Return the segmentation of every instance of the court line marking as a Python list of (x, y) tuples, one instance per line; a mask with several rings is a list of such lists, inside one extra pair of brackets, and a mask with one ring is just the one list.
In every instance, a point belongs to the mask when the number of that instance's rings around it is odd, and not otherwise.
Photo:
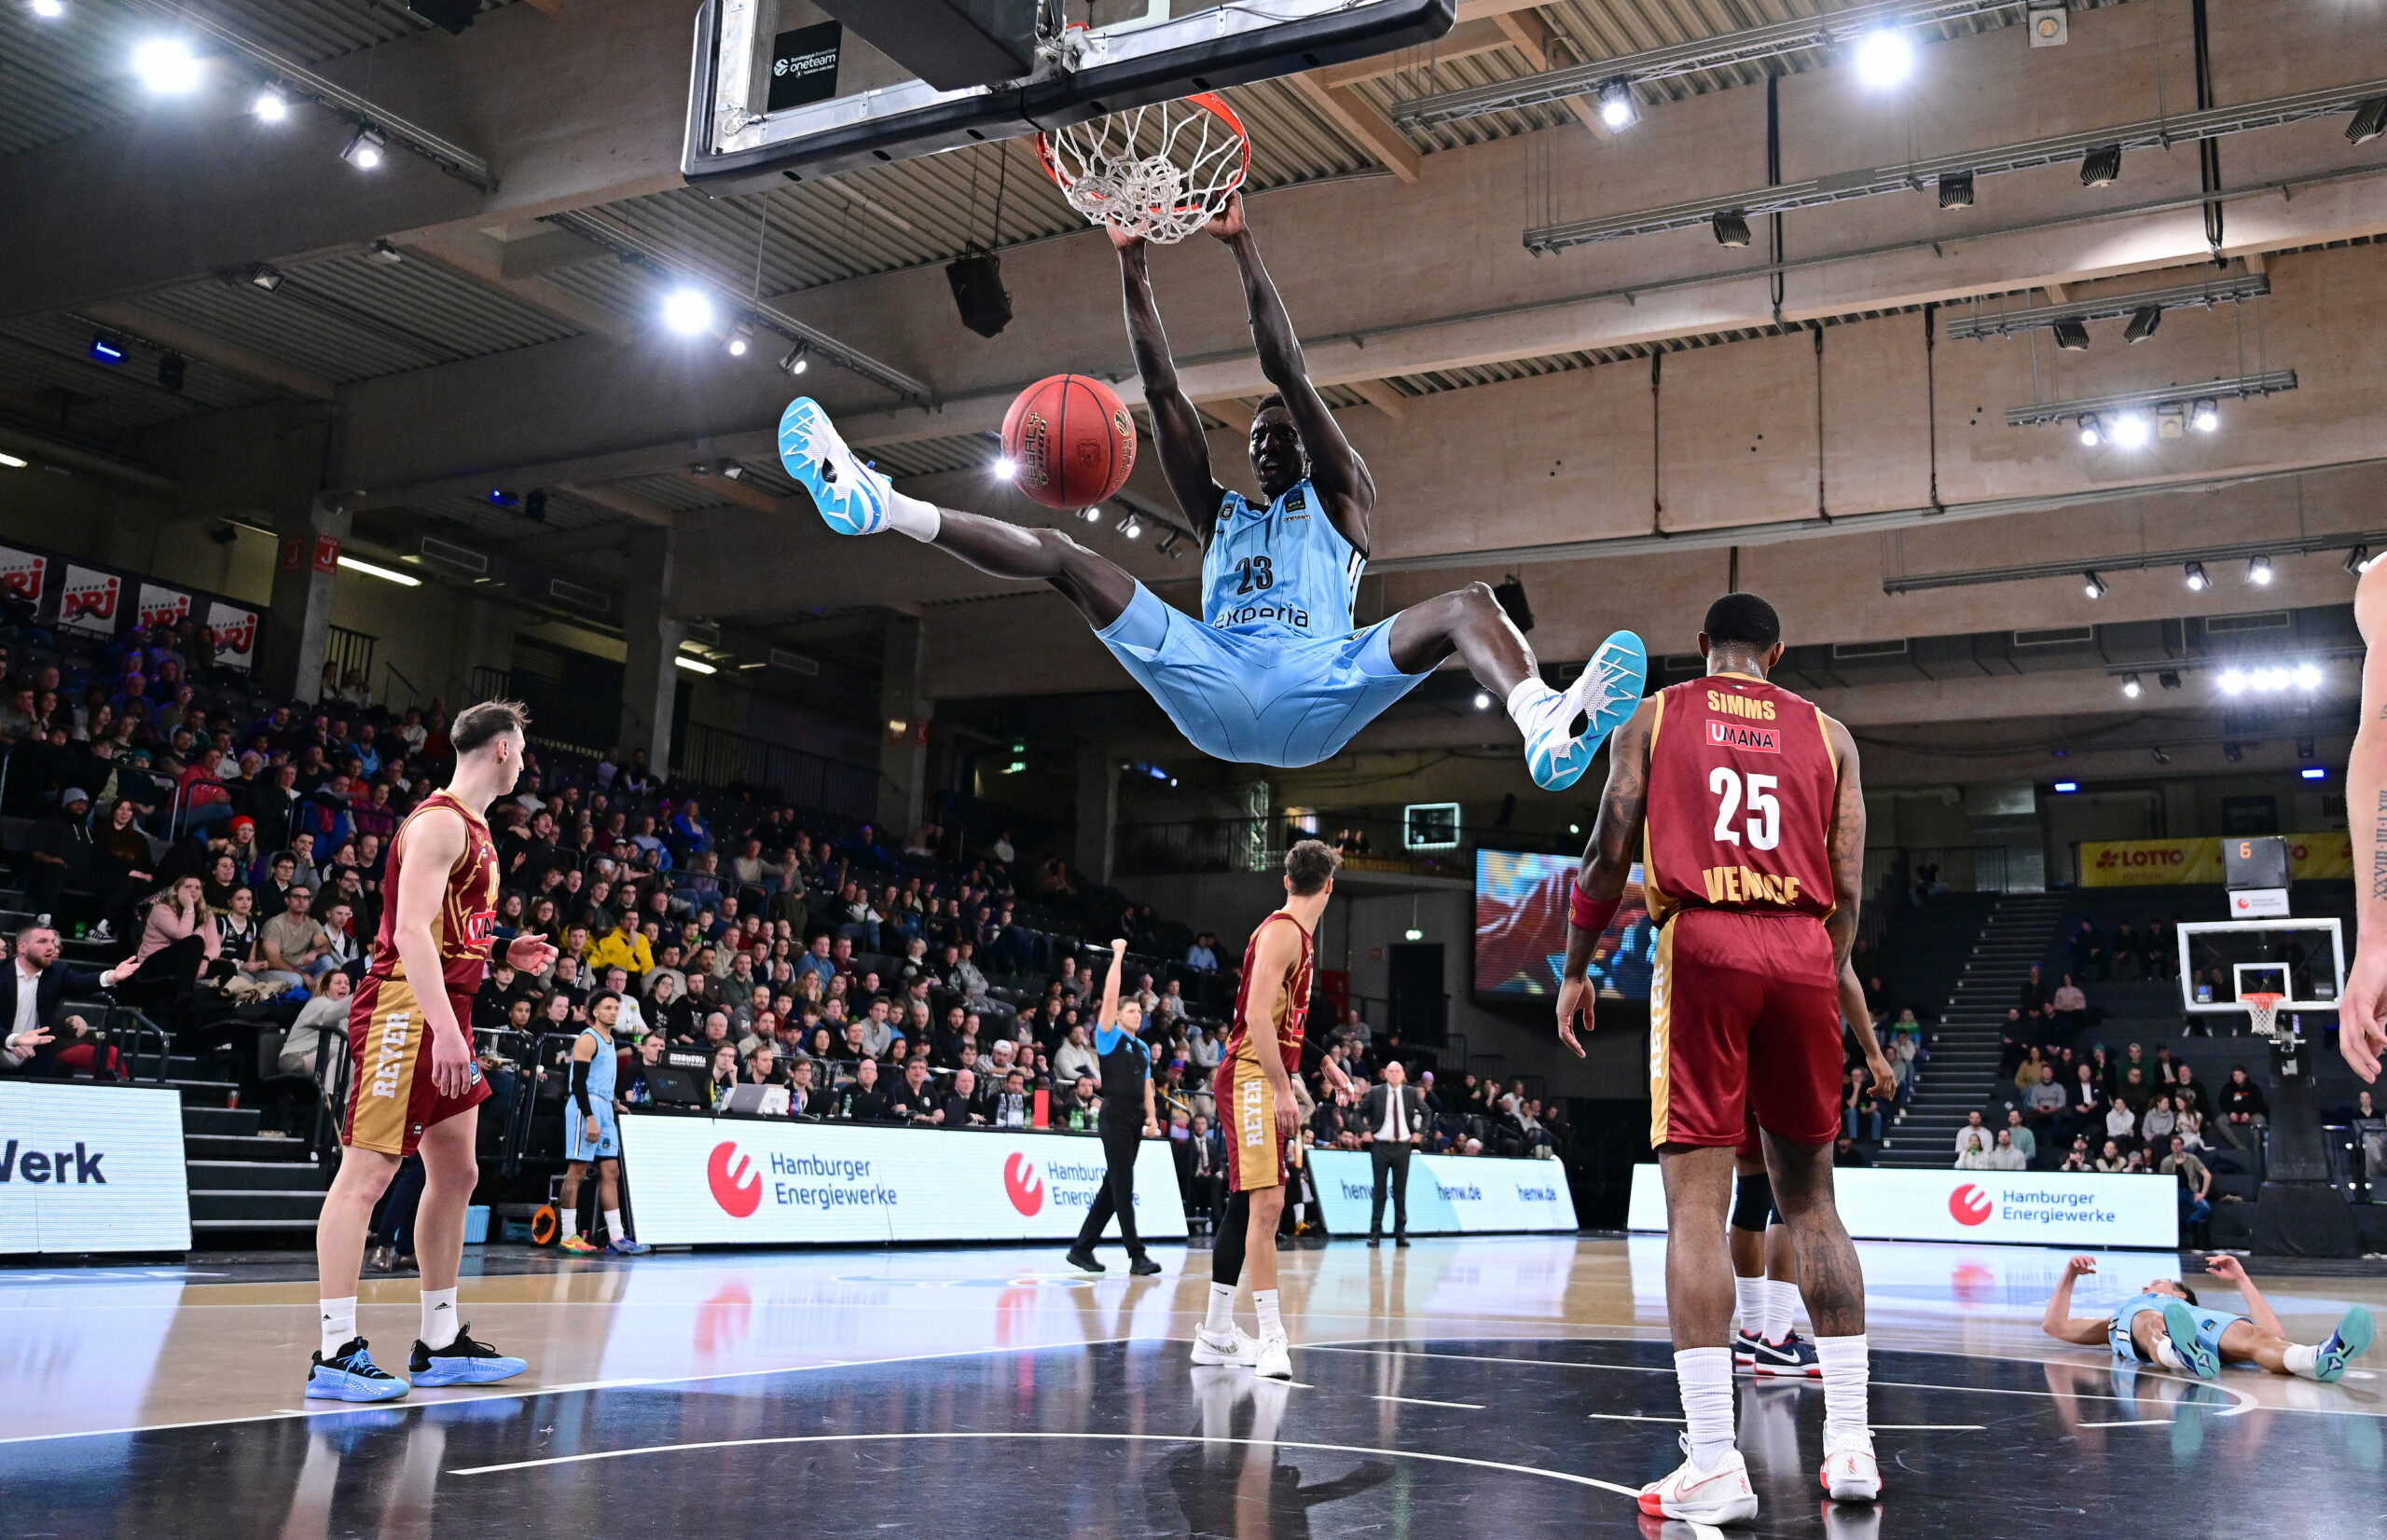
[(1194, 1444), (1311, 1451), (1422, 1460), (1550, 1478), (1605, 1491), (1638, 1501), (1640, 1489), (1564, 1471), (1421, 1451), (1296, 1441), (1200, 1436), (1039, 1430), (1015, 1432), (989, 1431), (920, 1432), (789, 1436), (660, 1445), (581, 1453), (476, 1467), (451, 1468), (446, 1474), (460, 1477), (504, 1473), (653, 1454), (738, 1448), (810, 1445), (835, 1442), (955, 1440), (1047, 1439)]
[(2074, 1425), (2083, 1427), (2141, 1426), (2153, 1425), (2172, 1425), (2176, 1419), (2142, 1419), (2104, 1422), (2082, 1422)]
[(1460, 1409), (1486, 1409), (1483, 1404), (1462, 1403), (1397, 1396), (1377, 1394), (1370, 1397), (1377, 1401)]
[[(1987, 1431), (1987, 1426), (1980, 1424), (1869, 1424), (1869, 1431)], [(1590, 1419), (1648, 1423), (1683, 1425), (1684, 1419), (1635, 1414), (1617, 1414), (1594, 1412), (1585, 1414)]]

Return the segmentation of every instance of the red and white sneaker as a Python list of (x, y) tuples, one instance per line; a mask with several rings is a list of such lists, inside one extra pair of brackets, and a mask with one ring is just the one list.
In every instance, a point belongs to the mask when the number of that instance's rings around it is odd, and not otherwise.
[(1820, 1483), (1828, 1495), (1835, 1502), (1872, 1502), (1878, 1500), (1882, 1490), (1882, 1479), (1869, 1433), (1841, 1435), (1828, 1440), (1825, 1462), (1819, 1473)]
[(1643, 1487), (1637, 1497), (1643, 1514), (1697, 1524), (1726, 1524), (1754, 1520), (1759, 1507), (1743, 1457), (1736, 1449), (1730, 1450), (1712, 1466), (1703, 1471), (1690, 1459), (1687, 1435), (1681, 1440), (1686, 1455), (1685, 1463), (1661, 1480)]

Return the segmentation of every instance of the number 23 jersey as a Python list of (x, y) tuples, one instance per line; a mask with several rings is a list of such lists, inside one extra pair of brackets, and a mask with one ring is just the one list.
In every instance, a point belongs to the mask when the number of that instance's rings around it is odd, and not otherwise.
[(1837, 765), (1824, 716), (1812, 702), (1762, 680), (1736, 674), (1714, 674), (1662, 690), (1649, 747), (1643, 857), (1648, 906), (1660, 924), (1684, 907), (1826, 917), (1836, 905), (1828, 842), (1837, 794)]
[(1354, 630), (1352, 608), (1366, 559), (1335, 527), (1312, 483), (1304, 478), (1266, 507), (1256, 506), (1239, 491), (1228, 490), (1221, 501), (1218, 522), (1204, 559), (1204, 620), (1220, 629), (1270, 628), (1311, 639), (1337, 638)]

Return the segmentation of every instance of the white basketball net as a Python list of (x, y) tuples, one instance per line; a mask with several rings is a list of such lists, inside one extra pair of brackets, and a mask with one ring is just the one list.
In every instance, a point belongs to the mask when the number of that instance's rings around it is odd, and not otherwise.
[(2276, 1040), (2277, 1016), (2285, 996), (2274, 993), (2256, 992), (2240, 995), (2240, 1002), (2247, 1008), (2251, 1020), (2252, 1030), (2256, 1036)]
[(1039, 134), (1038, 144), (1042, 161), (1070, 206), (1089, 219), (1158, 243), (1177, 243), (1204, 227), (1246, 179), (1249, 142), (1230, 109), (1212, 95), (1142, 106)]

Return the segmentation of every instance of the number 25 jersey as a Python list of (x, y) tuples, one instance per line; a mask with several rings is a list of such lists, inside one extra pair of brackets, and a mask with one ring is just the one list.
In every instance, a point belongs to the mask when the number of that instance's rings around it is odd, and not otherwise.
[(1353, 604), (1366, 559), (1334, 526), (1314, 486), (1305, 478), (1262, 508), (1233, 489), (1222, 498), (1217, 524), (1203, 560), (1203, 614), (1207, 625), (1222, 629), (1273, 629), (1312, 639), (1338, 638), (1353, 631)]
[(1649, 754), (1643, 861), (1648, 908), (1660, 924), (1685, 907), (1827, 917), (1836, 905), (1828, 842), (1837, 794), (1837, 764), (1823, 714), (1812, 702), (1765, 681), (1737, 674), (1714, 674), (1660, 691)]

